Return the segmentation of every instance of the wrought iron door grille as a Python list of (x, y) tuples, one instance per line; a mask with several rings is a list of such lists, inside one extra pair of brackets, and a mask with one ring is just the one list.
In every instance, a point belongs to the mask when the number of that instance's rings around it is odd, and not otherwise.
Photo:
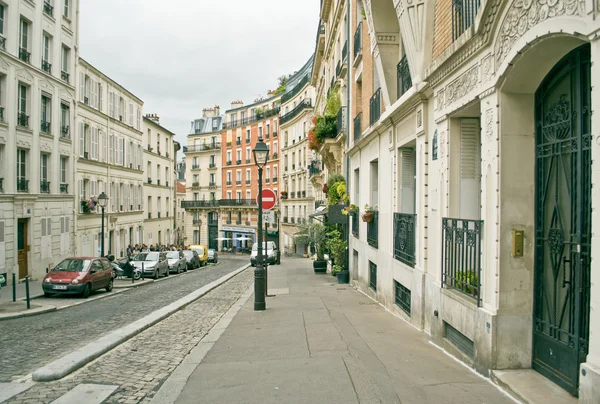
[(377, 289), (377, 265), (370, 261), (369, 262), (369, 287), (374, 291), (378, 290)]
[(360, 233), (360, 227), (359, 214), (356, 212), (355, 212), (351, 215), (352, 221), (352, 232), (353, 236), (358, 238)]
[(398, 282), (394, 280), (395, 294), (395, 303), (405, 312), (410, 316), (411, 314), (411, 291), (407, 288)]
[(442, 286), (453, 288), (475, 299), (479, 307), (481, 301), (481, 252), (483, 221), (479, 220), (468, 220), (462, 219), (442, 218)]
[(444, 322), (445, 330), (445, 338), (458, 348), (461, 351), (466, 355), (472, 359), (474, 358), (474, 342), (467, 337), (448, 323)]
[(399, 98), (407, 91), (412, 87), (412, 81), (409, 67), (407, 57), (405, 54), (400, 61), (397, 66), (397, 93)]
[(415, 232), (416, 214), (410, 214), (394, 213), (394, 258), (412, 267), (415, 265)]
[(381, 115), (381, 89), (379, 88), (374, 93), (370, 100), (370, 126), (376, 123), (379, 119)]

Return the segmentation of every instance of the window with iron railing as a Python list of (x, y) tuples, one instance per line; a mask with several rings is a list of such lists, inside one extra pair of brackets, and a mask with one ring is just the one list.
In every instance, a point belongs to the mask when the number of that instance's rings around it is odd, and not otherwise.
[(416, 214), (410, 214), (394, 213), (394, 221), (393, 225), (394, 237), (394, 258), (412, 267), (415, 265), (415, 232)]
[(361, 53), (362, 49), (362, 23), (361, 21), (358, 25), (354, 35), (354, 42), (353, 40), (354, 48), (354, 58), (356, 59), (359, 54)]
[(359, 112), (354, 119), (354, 129), (353, 127), (354, 133), (354, 139), (355, 141), (359, 139), (361, 135), (361, 130), (362, 132), (361, 126), (362, 112)]
[(372, 221), (367, 223), (367, 241), (370, 246), (376, 248), (378, 248), (378, 212), (373, 212), (373, 217)]
[(369, 260), (369, 286), (373, 291), (377, 291), (377, 265)]
[(374, 125), (379, 119), (381, 115), (381, 90), (382, 89), (378, 88), (370, 99), (370, 126)]
[(407, 57), (405, 54), (400, 61), (397, 66), (397, 93), (399, 98), (407, 91), (412, 87), (412, 81), (409, 67)]
[(452, 0), (452, 38), (454, 42), (457, 39), (474, 24), (480, 6), (481, 0)]

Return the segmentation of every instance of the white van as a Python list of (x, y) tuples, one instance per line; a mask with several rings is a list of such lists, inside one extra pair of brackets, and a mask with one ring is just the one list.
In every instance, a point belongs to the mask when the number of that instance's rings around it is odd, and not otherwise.
[[(280, 258), (276, 244), (272, 241), (262, 242), (263, 248), (263, 261), (271, 265), (280, 264)], [(258, 243), (253, 243), (252, 249), (250, 261), (251, 261), (251, 266), (256, 266), (256, 257), (258, 253)]]

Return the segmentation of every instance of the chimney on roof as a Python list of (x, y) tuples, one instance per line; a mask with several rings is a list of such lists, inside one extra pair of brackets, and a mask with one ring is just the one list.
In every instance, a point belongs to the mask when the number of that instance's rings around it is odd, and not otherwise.
[(146, 114), (146, 118), (158, 124), (159, 124), (160, 118), (158, 114), (154, 113), (152, 114)]
[(215, 112), (213, 108), (204, 108), (203, 111), (203, 118), (209, 118), (215, 116)]
[(214, 106), (215, 116), (219, 116), (220, 114), (220, 106), (218, 105), (216, 105)]
[(236, 100), (231, 102), (231, 109), (235, 109), (243, 106), (244, 105), (243, 101), (239, 100)]

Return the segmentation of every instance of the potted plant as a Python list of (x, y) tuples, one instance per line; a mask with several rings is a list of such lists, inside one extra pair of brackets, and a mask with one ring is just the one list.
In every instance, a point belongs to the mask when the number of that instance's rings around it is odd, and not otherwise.
[(327, 247), (333, 260), (332, 271), (332, 275), (337, 277), (338, 281), (340, 284), (349, 282), (349, 271), (345, 267), (345, 255), (347, 247), (347, 242), (342, 239), (340, 231), (336, 230), (333, 230), (327, 233)]
[(311, 252), (316, 255), (316, 259), (313, 263), (313, 268), (315, 273), (323, 273), (327, 271), (327, 262), (324, 258), (324, 253), (327, 237), (325, 226), (320, 223), (316, 222), (306, 225), (308, 226), (303, 227), (301, 231), (295, 235), (296, 242), (302, 244), (309, 246)]
[(281, 199), (288, 199), (288, 192), (286, 191), (281, 191), (281, 194), (280, 195)]
[(342, 214), (347, 215), (352, 215), (356, 214), (359, 210), (359, 208), (358, 206), (354, 204), (351, 204), (347, 206), (342, 210)]
[(369, 206), (367, 203), (365, 206), (365, 212), (362, 216), (363, 223), (364, 222), (370, 223), (373, 221), (374, 217), (374, 213), (377, 212), (377, 206)]

